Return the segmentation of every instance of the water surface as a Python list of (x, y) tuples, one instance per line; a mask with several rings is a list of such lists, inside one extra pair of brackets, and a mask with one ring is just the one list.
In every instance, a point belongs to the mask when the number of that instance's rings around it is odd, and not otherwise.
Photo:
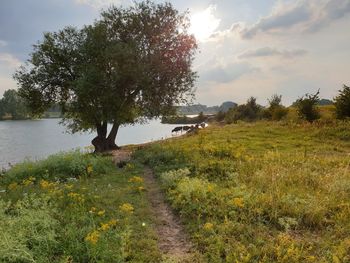
[[(0, 167), (8, 167), (9, 163), (14, 164), (22, 161), (27, 158), (33, 160), (42, 159), (49, 155), (62, 151), (66, 151), (78, 148), (82, 148), (91, 145), (91, 141), (95, 136), (95, 134), (84, 133), (82, 134), (67, 134), (65, 127), (59, 124), (60, 119), (44, 119), (40, 120), (10, 121), (0, 121)], [(136, 144), (143, 143), (164, 138), (171, 137), (171, 130), (177, 125), (161, 124), (159, 120), (153, 120), (147, 124), (121, 127), (117, 136), (117, 144), (121, 146), (128, 144)]]

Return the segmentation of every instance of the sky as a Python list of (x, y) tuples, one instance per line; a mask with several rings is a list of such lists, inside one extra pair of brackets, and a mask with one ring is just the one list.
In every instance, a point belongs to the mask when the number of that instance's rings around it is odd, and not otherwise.
[[(274, 94), (281, 94), (283, 103), (287, 106), (306, 93), (315, 93), (319, 88), (321, 97), (332, 99), (343, 84), (350, 85), (350, 0), (206, 0), (169, 0), (180, 11), (190, 10), (192, 24), (191, 31), (198, 39), (199, 49), (193, 67), (198, 73), (199, 77), (196, 83), (196, 102), (212, 106), (228, 100), (243, 104), (250, 96), (255, 96), (260, 104), (266, 105), (269, 97)], [(5, 90), (18, 87), (12, 77), (16, 69), (28, 59), (33, 45), (42, 39), (43, 32), (56, 31), (68, 25), (79, 27), (91, 23), (98, 18), (101, 10), (113, 4), (126, 6), (132, 3), (127, 0), (0, 0), (0, 98)]]

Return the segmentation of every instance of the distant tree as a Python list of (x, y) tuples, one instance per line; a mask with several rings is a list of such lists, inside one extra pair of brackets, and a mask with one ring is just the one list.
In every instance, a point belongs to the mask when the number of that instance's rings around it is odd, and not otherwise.
[(256, 98), (254, 97), (250, 97), (247, 101), (246, 103), (230, 109), (226, 114), (225, 120), (229, 123), (236, 122), (239, 120), (252, 121), (259, 119), (261, 116), (262, 107), (256, 103)]
[(226, 113), (220, 110), (215, 116), (215, 120), (219, 122), (223, 121), (225, 119)]
[(343, 89), (341, 90), (339, 90), (339, 92), (338, 96), (334, 98), (336, 110), (336, 115), (338, 119), (344, 119), (350, 117), (350, 87), (343, 85)]
[(312, 122), (320, 118), (320, 114), (317, 108), (317, 104), (320, 100), (319, 95), (320, 91), (319, 90), (314, 94), (306, 94), (302, 97), (297, 100), (295, 104), (297, 108), (297, 110), (299, 117), (310, 122)]
[[(67, 27), (57, 32), (51, 33), (45, 33), (43, 41), (36, 45), (29, 61), (29, 66), (20, 68), (14, 76), (20, 85), (20, 94), (28, 100), (32, 110), (41, 113), (57, 102), (61, 106), (64, 116), (63, 123), (73, 132), (93, 130), (97, 132), (97, 136), (92, 140), (96, 153), (118, 148), (115, 141), (118, 130), (121, 125), (130, 124), (150, 118), (168, 114), (174, 110), (174, 105), (184, 104), (193, 94), (194, 82), (197, 76), (192, 70), (192, 64), (197, 46), (194, 36), (188, 33), (189, 21), (187, 13), (181, 14), (169, 3), (155, 4), (149, 1), (145, 1), (128, 8), (122, 8), (112, 7), (102, 13), (102, 17), (92, 25), (86, 26), (80, 30), (72, 27)], [(112, 124), (111, 132), (107, 134), (107, 123)]]
[(8, 90), (6, 90), (3, 95), (3, 97), (0, 101), (0, 118), (4, 118), (4, 115), (8, 114), (10, 115), (12, 119), (23, 119), (27, 118), (28, 114), (28, 110), (24, 99), (19, 96), (16, 90), (12, 89)]
[(288, 112), (288, 109), (281, 104), (282, 99), (282, 95), (279, 95), (275, 94), (269, 99), (268, 100), (269, 106), (268, 108), (264, 110), (264, 117), (268, 119), (275, 120), (280, 120), (286, 116)]

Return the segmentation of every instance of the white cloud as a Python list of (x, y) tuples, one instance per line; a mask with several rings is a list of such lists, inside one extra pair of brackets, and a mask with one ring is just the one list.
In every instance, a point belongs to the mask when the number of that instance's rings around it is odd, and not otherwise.
[(78, 4), (87, 5), (92, 7), (96, 9), (99, 9), (111, 6), (112, 5), (119, 5), (124, 1), (120, 0), (73, 0)]
[(0, 47), (3, 47), (7, 45), (7, 42), (2, 40), (0, 40)]
[(301, 0), (287, 3), (285, 2), (279, 2), (279, 5), (275, 7), (271, 14), (262, 18), (254, 24), (240, 30), (241, 36), (245, 39), (250, 39), (261, 33), (277, 33), (281, 34), (285, 33), (289, 34), (291, 29), (293, 33), (306, 33), (315, 32), (327, 26), (336, 20), (340, 19), (350, 13), (350, 0)]
[(208, 8), (201, 12), (196, 13), (191, 16), (190, 21), (191, 25), (189, 29), (190, 34), (194, 34), (197, 39), (198, 40), (202, 42), (207, 41), (219, 26), (221, 21), (219, 18), (215, 17), (214, 13), (216, 10), (216, 6), (211, 4)]
[(307, 51), (303, 49), (298, 49), (284, 50), (286, 49), (281, 50), (276, 48), (268, 47), (262, 47), (264, 48), (260, 48), (253, 50), (248, 50), (244, 52), (237, 57), (240, 59), (252, 58), (263, 57), (271, 57), (276, 56), (286, 58), (293, 58), (301, 56), (307, 54)]
[(2, 66), (7, 68), (11, 68), (13, 69), (19, 67), (21, 65), (21, 61), (16, 58), (12, 55), (8, 53), (0, 53), (0, 66)]

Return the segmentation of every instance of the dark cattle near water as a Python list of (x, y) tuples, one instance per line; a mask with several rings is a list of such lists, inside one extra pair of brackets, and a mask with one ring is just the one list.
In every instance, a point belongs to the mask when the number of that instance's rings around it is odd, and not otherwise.
[(187, 131), (192, 128), (189, 126), (183, 126), (182, 129), (185, 131)]
[(177, 127), (175, 127), (172, 131), (172, 133), (176, 132), (176, 133), (180, 131), (182, 132), (183, 127), (181, 126)]

